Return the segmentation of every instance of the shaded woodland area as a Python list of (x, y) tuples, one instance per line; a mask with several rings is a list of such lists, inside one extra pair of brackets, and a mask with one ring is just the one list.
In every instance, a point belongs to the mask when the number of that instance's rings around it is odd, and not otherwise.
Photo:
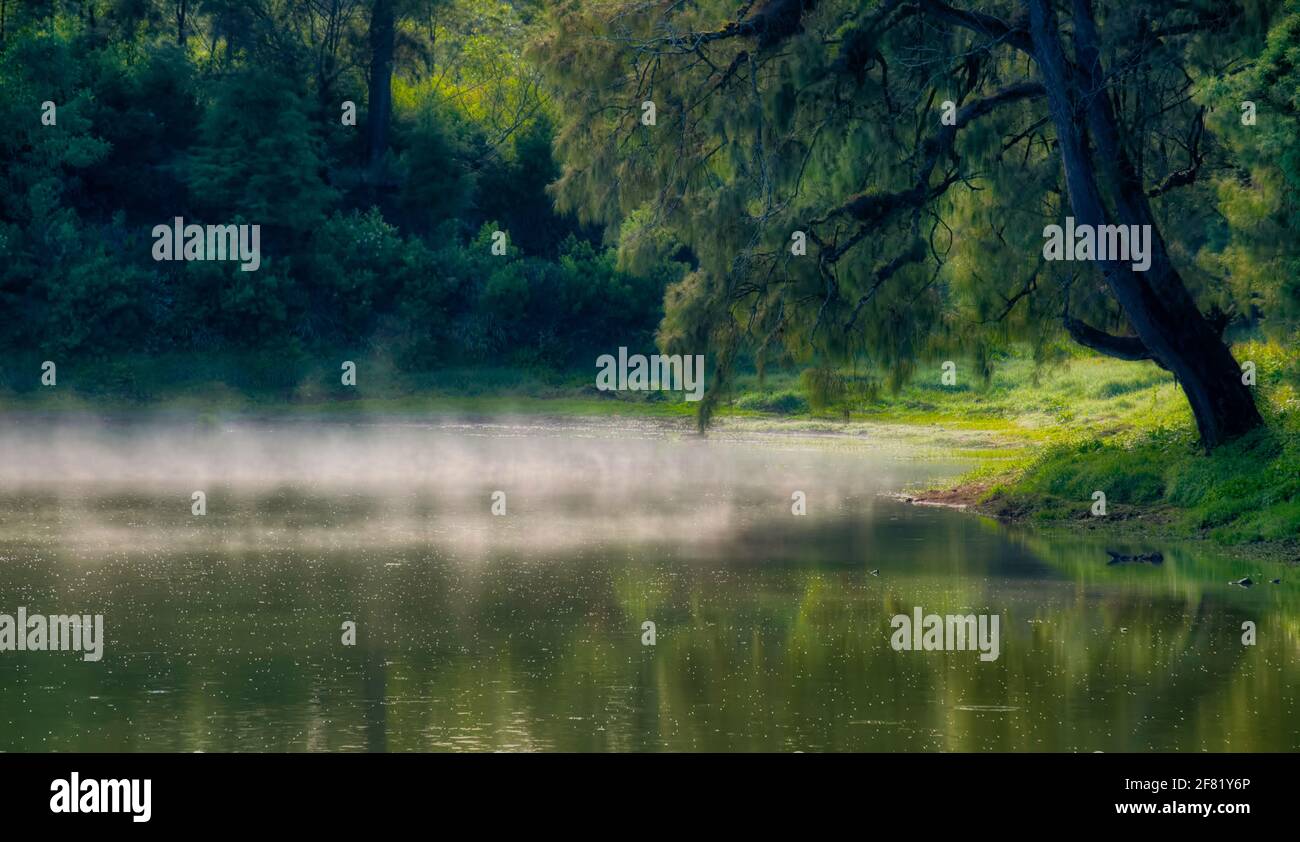
[[(1181, 383), (1204, 443), (1211, 448), (1260, 426), (1261, 418), (1227, 330), (1262, 330), (1293, 344), (1300, 293), (1297, 271), (1297, 102), (1300, 7), (1295, 3), (1101, 2), (1097, 0), (999, 0), (995, 2), (770, 0), (728, 11), (728, 4), (573, 4), (539, 53), (562, 81), (560, 204), (587, 219), (610, 221), (648, 204), (665, 226), (698, 246), (702, 267), (671, 292), (664, 333), (672, 344), (710, 345), (724, 379), (732, 361), (752, 352), (835, 367), (860, 360), (896, 382), (944, 352), (990, 361), (1009, 340), (1029, 341), (1046, 360), (1065, 338), (1107, 356), (1157, 362)], [(1043, 228), (1068, 216), (1086, 225), (1150, 226), (1155, 249), (1149, 272), (1114, 259), (1084, 264), (1043, 261)], [(672, 125), (646, 132), (625, 105), (654, 97)], [(804, 259), (787, 246), (794, 231), (813, 242)]]
[[(38, 2), (3, 0), (3, 39), (0, 44), (0, 300), (0, 346), (24, 357), (82, 359), (175, 351), (216, 354), (240, 350), (282, 360), (336, 350), (359, 354), (378, 348), (409, 368), (459, 364), (570, 366), (588, 362), (611, 344), (651, 344), (665, 285), (683, 272), (668, 260), (635, 274), (619, 270), (602, 234), (556, 212), (545, 188), (560, 173), (552, 152), (552, 118), (539, 73), (519, 56), (537, 22), (536, 4), (445, 0), (270, 0)], [(180, 216), (188, 222), (261, 224), (263, 262), (255, 273), (221, 262), (157, 263), (150, 258), (150, 229)], [(490, 254), (490, 234), (497, 229), (508, 234), (508, 255)], [(41, 125), (43, 101), (57, 105), (56, 126)], [(343, 125), (344, 101), (356, 104), (356, 125)]]
[[(632, 0), (0, 0), (0, 149), (5, 161), (0, 209), (0, 344), (19, 355), (266, 351), (277, 359), (343, 349), (383, 353), (407, 369), (457, 364), (579, 369), (618, 345), (710, 356), (710, 388), (699, 418), (704, 424), (740, 369), (811, 371), (810, 382), (852, 397), (899, 387), (936, 359), (969, 359), (965, 375), (984, 382), (1009, 346), (1028, 346), (1041, 364), (1084, 349), (1126, 360), (1152, 360), (1178, 380), (1207, 448), (1258, 428), (1263, 416), (1231, 345), (1244, 337), (1294, 347), (1300, 306), (1296, 236), (1300, 231), (1300, 3), (1272, 2), (1041, 0), (799, 0), (663, 2)], [(257, 273), (221, 263), (155, 263), (148, 258), (148, 230), (179, 215), (191, 221), (262, 224), (265, 256)], [(1043, 261), (1042, 231), (1064, 219), (1152, 227), (1151, 270), (1139, 273), (1119, 259), (1086, 264)], [(58, 128), (40, 124), (41, 102), (58, 104)], [(509, 253), (493, 256), (488, 245), (495, 230), (508, 234)], [(356, 125), (341, 120), (344, 103), (356, 104)]]

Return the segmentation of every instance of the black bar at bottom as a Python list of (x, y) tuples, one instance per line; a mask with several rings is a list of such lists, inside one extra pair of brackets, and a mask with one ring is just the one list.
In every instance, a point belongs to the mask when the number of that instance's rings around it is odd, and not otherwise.
[[(580, 826), (583, 811), (620, 813), (637, 836), (682, 811), (708, 810), (719, 823), (737, 828), (781, 818), (822, 822), (838, 813), (871, 827), (912, 823), (919, 828), (976, 823), (988, 830), (1140, 825), (1178, 829), (1196, 825), (1228, 830), (1253, 819), (1287, 820), (1292, 814), (1294, 757), (1287, 755), (1003, 755), (342, 755), (338, 754), (34, 755), (0, 755), (0, 810), (5, 820), (90, 830), (266, 828), (339, 830), (350, 825), (428, 823), (433, 818), (480, 823), (495, 830), (518, 820), (540, 833), (549, 825)], [(74, 783), (78, 797), (75, 813), (70, 803)]]

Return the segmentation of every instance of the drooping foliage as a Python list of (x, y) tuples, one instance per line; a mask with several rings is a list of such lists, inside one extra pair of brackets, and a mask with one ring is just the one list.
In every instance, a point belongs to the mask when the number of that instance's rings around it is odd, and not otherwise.
[(1217, 208), (1227, 226), (1223, 236), (1200, 255), (1208, 271), (1229, 279), (1233, 302), (1239, 302), (1246, 315), (1279, 341), (1296, 343), (1300, 315), (1300, 142), (1300, 3), (1292, 1), (1268, 33), (1267, 45), (1255, 62), (1221, 78), (1217, 84), (1208, 87), (1202, 102), (1254, 102), (1257, 110), (1255, 126), (1242, 125), (1240, 110), (1230, 107), (1214, 109), (1214, 130), (1236, 159), (1237, 166), (1224, 168), (1213, 179)]
[[(1226, 382), (1236, 369), (1226, 349), (1198, 359), (1184, 345), (1215, 344), (1226, 326), (1290, 328), (1284, 298), (1294, 278), (1294, 238), (1285, 235), (1287, 150), (1295, 156), (1294, 98), (1285, 106), (1295, 38), (1279, 3), (943, 2), (936, 0), (769, 0), (753, 3), (560, 0), (552, 6), (552, 28), (534, 49), (557, 91), (562, 174), (555, 189), (562, 208), (611, 227), (636, 218), (642, 237), (671, 239), (696, 257), (699, 267), (668, 292), (660, 340), (666, 347), (710, 352), (718, 364), (713, 386), (724, 390), (734, 361), (749, 356), (821, 368), (854, 365), (882, 384), (901, 384), (924, 360), (973, 359), (979, 378), (1008, 341), (1029, 341), (1042, 360), (1059, 353), (1065, 338), (1129, 359), (1154, 359), (1184, 380), (1208, 444), (1258, 422), (1248, 394)], [(1043, 261), (1043, 228), (1076, 213), (1082, 183), (1094, 185), (1113, 220), (1152, 223), (1161, 265), (1145, 278), (1118, 266)], [(1262, 108), (1256, 127), (1228, 126), (1251, 91)], [(1062, 146), (1061, 127), (1081, 127), (1082, 145), (1071, 159)], [(1049, 54), (1060, 43), (1065, 75), (1051, 81)], [(1254, 176), (1242, 175), (1242, 161), (1257, 161)], [(642, 118), (652, 101), (654, 125)]]

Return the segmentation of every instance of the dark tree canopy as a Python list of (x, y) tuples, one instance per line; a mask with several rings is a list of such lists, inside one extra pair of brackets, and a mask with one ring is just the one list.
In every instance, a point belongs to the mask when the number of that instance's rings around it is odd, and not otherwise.
[[(611, 1), (555, 3), (552, 33), (535, 48), (560, 93), (557, 144), (565, 169), (555, 188), (561, 207), (610, 226), (636, 220), (621, 249), (689, 247), (699, 267), (668, 292), (660, 344), (714, 355), (713, 402), (741, 354), (834, 366), (852, 360), (897, 382), (922, 360), (960, 351), (979, 361), (1010, 339), (1028, 340), (1044, 356), (1060, 336), (1122, 359), (1149, 359), (1173, 372), (1185, 390), (1207, 448), (1254, 428), (1261, 420), (1223, 336), (1232, 321), (1292, 331), (1280, 278), (1260, 277), (1243, 289), (1235, 263), (1291, 245), (1233, 233), (1218, 204), (1235, 186), (1272, 177), (1265, 159), (1249, 170), (1237, 158), (1242, 148), (1259, 148), (1296, 114), (1296, 98), (1272, 101), (1258, 59), (1273, 27), (1272, 55), (1294, 49), (1296, 5), (1162, 0), (1141, 3), (1082, 0), (1006, 0), (947, 3), (936, 0), (772, 0), (740, 3)], [(1061, 262), (1043, 260), (1043, 228), (1068, 216), (1083, 224), (1151, 225), (1153, 238), (1150, 270), (1135, 272), (1127, 261)], [(1257, 124), (1243, 125), (1242, 101), (1255, 102)], [(807, 255), (792, 254), (794, 232), (807, 234)], [(655, 102), (656, 124), (641, 120), (645, 101)], [(1274, 57), (1277, 72), (1290, 76), (1292, 66)]]
[[(260, 358), (290, 368), (341, 351), (376, 354), (417, 372), (445, 365), (587, 368), (596, 355), (621, 343), (651, 347), (666, 283), (681, 276), (680, 264), (656, 261), (634, 276), (616, 269), (613, 251), (598, 240), (600, 234), (556, 213), (547, 186), (560, 172), (552, 151), (553, 121), (539, 70), (521, 59), (537, 21), (533, 0), (0, 0), (0, 309), (0, 349), (22, 361), (0, 373), (0, 387), (27, 388), (27, 359), (108, 362), (168, 354)], [(177, 216), (196, 224), (252, 223), (261, 226), (263, 259), (256, 273), (222, 262), (155, 262), (149, 232)], [(498, 229), (509, 236), (508, 254), (492, 255), (489, 237)], [(41, 123), (45, 101), (58, 109), (54, 124)]]

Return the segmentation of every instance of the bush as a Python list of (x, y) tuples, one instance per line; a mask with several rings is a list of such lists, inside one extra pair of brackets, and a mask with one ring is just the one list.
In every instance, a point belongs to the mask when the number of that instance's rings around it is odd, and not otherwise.
[(784, 415), (789, 415), (806, 413), (809, 409), (809, 402), (801, 395), (792, 391), (785, 391), (777, 393), (749, 394), (743, 396), (736, 401), (736, 407), (743, 410), (758, 411)]
[(842, 400), (847, 390), (844, 376), (833, 369), (825, 367), (804, 370), (801, 375), (801, 383), (810, 405), (813, 409), (820, 410), (830, 407)]

